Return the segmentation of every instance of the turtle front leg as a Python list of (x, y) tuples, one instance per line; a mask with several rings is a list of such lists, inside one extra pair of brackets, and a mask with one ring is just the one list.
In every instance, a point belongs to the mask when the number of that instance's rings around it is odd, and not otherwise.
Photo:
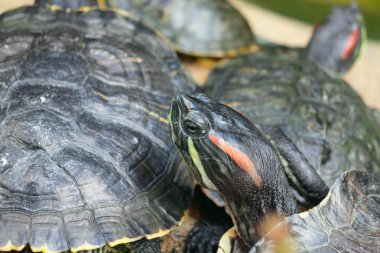
[(292, 195), (299, 203), (305, 207), (310, 208), (320, 203), (325, 198), (328, 193), (329, 189), (325, 183), (317, 173), (303, 154), (297, 147), (283, 132), (279, 127), (270, 127), (262, 130), (274, 146), (275, 147), (284, 167), (286, 175), (292, 188)]
[(82, 252), (84, 253), (161, 253), (160, 246), (160, 240), (158, 239), (146, 240), (147, 239), (143, 239), (127, 244), (121, 244), (114, 247), (105, 246), (104, 248)]
[(132, 253), (161, 253), (160, 246), (160, 239), (156, 239), (146, 240), (144, 239), (130, 244), (131, 252)]
[(189, 233), (185, 251), (187, 253), (216, 253), (220, 239), (226, 231), (233, 225), (231, 219), (225, 211), (223, 207), (218, 207), (209, 199), (203, 194), (199, 188), (196, 188), (194, 195), (194, 204), (196, 209), (200, 214), (200, 220), (196, 226)]
[(188, 241), (186, 245), (185, 253), (216, 253), (220, 239), (223, 235), (226, 230), (225, 226), (223, 224), (213, 223), (206, 219), (201, 220), (197, 226), (192, 229), (189, 234)]

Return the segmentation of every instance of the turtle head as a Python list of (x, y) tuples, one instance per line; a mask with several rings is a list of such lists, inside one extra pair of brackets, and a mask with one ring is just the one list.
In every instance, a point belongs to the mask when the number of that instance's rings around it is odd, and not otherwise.
[(343, 74), (349, 69), (360, 54), (365, 44), (366, 36), (366, 32), (364, 22), (359, 7), (355, 2), (345, 7), (337, 7), (332, 9), (327, 19), (316, 27), (312, 37), (307, 47), (307, 53), (309, 58), (314, 61), (325, 69), (339, 74)]
[(229, 181), (235, 174), (243, 172), (251, 176), (252, 182), (252, 187), (261, 187), (262, 183), (262, 179), (252, 159), (254, 155), (250, 145), (245, 145), (248, 142), (253, 145), (260, 146), (260, 142), (265, 141), (260, 132), (243, 116), (229, 107), (215, 102), (202, 94), (197, 94), (193, 96), (182, 94), (177, 96), (172, 103), (170, 117), (172, 138), (182, 155), (193, 171), (200, 184), (205, 187), (223, 194), (225, 193), (226, 188), (230, 188)]
[(288, 214), (293, 211), (292, 201), (288, 183), (285, 176), (281, 162), (274, 148), (254, 125), (242, 115), (226, 105), (215, 102), (201, 94), (192, 96), (182, 94), (176, 96), (172, 103), (170, 111), (170, 122), (172, 138), (184, 159), (195, 175), (200, 185), (219, 193), (225, 201), (227, 210), (237, 227), (239, 233), (246, 243), (250, 245), (256, 241), (256, 227), (263, 216), (271, 213)]

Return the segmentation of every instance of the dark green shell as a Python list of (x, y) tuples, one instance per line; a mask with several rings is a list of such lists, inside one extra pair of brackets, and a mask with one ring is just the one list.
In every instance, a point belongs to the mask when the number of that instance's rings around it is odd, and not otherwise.
[[(289, 238), (286, 238), (287, 245), (293, 248), (294, 252), (376, 252), (380, 249), (380, 180), (364, 172), (354, 171), (348, 171), (341, 176), (335, 183), (327, 196), (320, 204), (309, 211), (287, 217), (284, 222), (279, 224), (267, 235), (257, 243), (250, 253), (259, 252), (277, 252), (274, 249), (277, 242), (270, 239), (272, 234), (285, 226), (289, 232)], [(278, 243), (276, 247), (281, 247)]]
[(377, 121), (380, 126), (380, 110), (376, 109), (372, 109), (372, 111), (376, 120), (377, 120)]
[(70, 249), (86, 249), (128, 242), (145, 237), (152, 238), (162, 236), (180, 221), (189, 205), (194, 181), (187, 170), (178, 171), (179, 158), (170, 138), (166, 116), (171, 98), (178, 92), (191, 92), (193, 87), (181, 68), (176, 55), (149, 29), (137, 22), (118, 18), (113, 13), (96, 11), (79, 14), (43, 11), (33, 7), (6, 13), (0, 17), (0, 210), (0, 250), (20, 249), (29, 242), (33, 250), (64, 251)]
[(234, 55), (249, 48), (254, 41), (252, 32), (247, 22), (239, 12), (226, 0), (173, 0), (159, 1), (155, 0), (151, 1), (131, 0), (127, 1), (123, 0), (98, 0), (100, 7), (104, 9), (111, 9), (126, 15), (125, 10), (134, 17), (141, 19), (143, 23), (155, 30), (159, 31), (172, 45), (177, 50), (183, 53), (192, 55), (201, 56), (221, 57), (227, 55)]
[(328, 74), (320, 69), (314, 64), (302, 57), (302, 52), (291, 50), (275, 50), (275, 53), (263, 52), (233, 59), (218, 67), (213, 71), (207, 82), (207, 92), (215, 99), (232, 107), (247, 116), (250, 121), (257, 125), (279, 125), (305, 155), (328, 185), (331, 186), (338, 176), (345, 170), (356, 169), (380, 173), (380, 127), (362, 100), (352, 88), (344, 81)]

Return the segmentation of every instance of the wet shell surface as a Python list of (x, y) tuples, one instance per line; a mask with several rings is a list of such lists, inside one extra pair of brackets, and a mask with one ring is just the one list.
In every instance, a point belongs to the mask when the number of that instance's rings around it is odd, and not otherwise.
[(135, 241), (144, 238), (153, 238), (163, 236), (179, 223), (189, 205), (193, 187), (193, 180), (188, 171), (178, 170), (179, 158), (169, 134), (167, 116), (169, 102), (176, 92), (192, 92), (193, 86), (184, 73), (175, 54), (151, 30), (132, 20), (117, 18), (114, 13), (95, 11), (77, 14), (56, 12), (30, 7), (6, 13), (0, 17), (0, 227), (0, 251), (21, 250), (28, 243), (33, 251), (56, 252), (85, 250)]

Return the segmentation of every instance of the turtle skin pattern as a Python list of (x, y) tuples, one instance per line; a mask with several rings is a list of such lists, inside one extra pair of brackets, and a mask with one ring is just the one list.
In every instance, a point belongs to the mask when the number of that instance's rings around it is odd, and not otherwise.
[(370, 172), (380, 173), (380, 126), (357, 93), (344, 81), (323, 71), (314, 64), (303, 57), (302, 51), (287, 49), (274, 49), (236, 58), (228, 61), (214, 69), (207, 82), (205, 92), (215, 99), (232, 107), (243, 114), (252, 122), (263, 129), (267, 126), (279, 126), (305, 156), (328, 186), (331, 186), (344, 170), (361, 169)]
[(288, 229), (288, 234), (286, 238), (288, 245), (294, 250), (291, 252), (327, 252), (331, 253), (344, 252), (377, 252), (380, 248), (380, 185), (379, 178), (374, 177), (362, 171), (347, 171), (335, 183), (327, 196), (320, 204), (309, 211), (287, 217), (283, 222), (279, 224), (253, 247), (249, 253), (260, 252), (278, 252), (275, 248), (282, 244), (275, 244), (281, 241), (279, 241), (269, 239), (270, 238), (276, 238), (276, 236), (271, 236), (284, 227)]
[(33, 7), (5, 13), (0, 18), (0, 234), (0, 250), (21, 250), (28, 242), (33, 251), (56, 252), (70, 250), (75, 251), (134, 241), (144, 237), (151, 238), (162, 236), (180, 221), (189, 205), (193, 187), (193, 179), (189, 172), (178, 170), (179, 158), (170, 138), (166, 116), (171, 98), (178, 92), (191, 92), (194, 87), (184, 73), (175, 54), (151, 30), (132, 20), (118, 18), (114, 13), (97, 11), (82, 13), (52, 12)]
[(234, 55), (249, 48), (254, 42), (254, 36), (247, 22), (241, 14), (226, 0), (168, 0), (164, 1), (150, 0), (146, 1), (136, 0), (97, 0), (101, 9), (111, 9), (117, 12), (135, 17), (151, 28), (160, 32), (176, 50), (182, 53), (198, 56), (221, 57), (228, 55)]

